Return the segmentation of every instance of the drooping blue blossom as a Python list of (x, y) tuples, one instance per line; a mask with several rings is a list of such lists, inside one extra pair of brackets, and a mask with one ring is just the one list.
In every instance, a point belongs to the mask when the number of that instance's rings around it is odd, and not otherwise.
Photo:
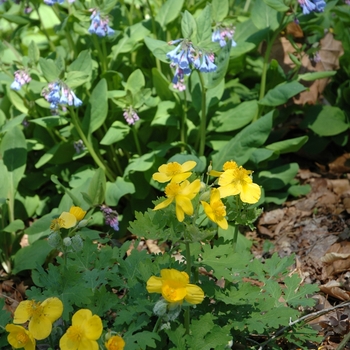
[(65, 1), (63, 0), (44, 0), (44, 3), (50, 6), (52, 6), (56, 3), (61, 4)]
[(218, 42), (220, 45), (220, 47), (224, 47), (228, 44), (226, 43), (231, 41), (231, 47), (235, 47), (237, 45), (235, 41), (234, 42), (233, 37), (235, 30), (235, 28), (231, 27), (220, 27), (220, 26), (216, 28), (212, 34), (212, 42)]
[(210, 72), (215, 71), (217, 67), (214, 63), (215, 57), (213, 53), (207, 53), (200, 49), (195, 48), (192, 43), (188, 40), (180, 39), (176, 39), (178, 40), (171, 41), (167, 44), (178, 44), (176, 48), (167, 53), (166, 56), (171, 60), (170, 67), (175, 68), (175, 72), (172, 81), (174, 89), (181, 91), (185, 91), (186, 87), (184, 80), (185, 75), (190, 75), (193, 68), (197, 69), (201, 72), (205, 72), (206, 73)]
[(42, 96), (50, 103), (50, 107), (53, 113), (57, 114), (58, 107), (61, 106), (63, 110), (66, 110), (66, 106), (73, 106), (78, 107), (82, 105), (82, 102), (68, 86), (62, 82), (53, 82), (49, 83), (47, 87), (42, 90)]
[(92, 15), (90, 16), (91, 22), (89, 29), (88, 28), (89, 33), (98, 35), (100, 37), (108, 36), (112, 36), (115, 32), (112, 28), (109, 27), (108, 22), (109, 24), (109, 19), (107, 16), (101, 17), (100, 12), (94, 9), (92, 11)]
[(30, 82), (31, 81), (31, 77), (30, 76), (26, 70), (17, 70), (14, 74), (14, 80), (10, 86), (11, 88), (12, 89), (17, 91), (20, 90), (23, 85)]
[(100, 209), (103, 214), (105, 218), (105, 224), (108, 225), (116, 231), (120, 230), (119, 229), (118, 213), (114, 210), (113, 210), (109, 207), (105, 205), (101, 205), (100, 208)]
[(312, 12), (323, 12), (326, 5), (326, 2), (323, 0), (298, 0), (298, 1), (301, 6), (303, 10), (303, 14), (306, 15), (311, 13)]
[(126, 121), (129, 125), (133, 125), (140, 119), (138, 115), (135, 110), (134, 110), (132, 106), (127, 107), (129, 108), (124, 109), (124, 111), (123, 115)]

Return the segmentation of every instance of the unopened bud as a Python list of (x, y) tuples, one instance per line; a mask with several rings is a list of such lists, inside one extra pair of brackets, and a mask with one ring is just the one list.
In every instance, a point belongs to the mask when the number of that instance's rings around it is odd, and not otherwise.
[(65, 237), (63, 240), (63, 244), (68, 247), (69, 246), (72, 244), (72, 241), (70, 237)]
[(54, 248), (57, 249), (61, 246), (62, 242), (60, 234), (57, 232), (53, 232), (48, 238), (47, 240), (49, 245)]
[(76, 234), (78, 235), (73, 236), (72, 239), (72, 248), (77, 252), (82, 250), (83, 248), (83, 241), (80, 235)]

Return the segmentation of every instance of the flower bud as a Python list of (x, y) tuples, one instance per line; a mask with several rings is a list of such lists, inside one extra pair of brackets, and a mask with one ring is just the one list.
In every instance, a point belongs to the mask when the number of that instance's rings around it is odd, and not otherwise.
[(199, 200), (202, 201), (208, 202), (210, 199), (210, 191), (206, 191), (204, 192), (200, 195)]
[(47, 240), (49, 245), (54, 248), (57, 249), (61, 246), (62, 242), (60, 234), (57, 232), (53, 232), (48, 238)]
[(162, 317), (167, 313), (167, 309), (168, 305), (167, 301), (163, 299), (160, 299), (155, 305), (153, 309), (154, 314), (158, 316), (158, 317)]
[(71, 240), (72, 240), (72, 248), (77, 252), (82, 250), (83, 248), (83, 241), (80, 235), (76, 234), (78, 235), (73, 236)]
[(81, 220), (78, 224), (78, 228), (82, 228), (87, 226), (86, 225), (88, 224), (89, 219), (83, 219), (85, 220)]
[(69, 246), (72, 244), (72, 241), (70, 237), (65, 237), (63, 240), (63, 244), (68, 247)]

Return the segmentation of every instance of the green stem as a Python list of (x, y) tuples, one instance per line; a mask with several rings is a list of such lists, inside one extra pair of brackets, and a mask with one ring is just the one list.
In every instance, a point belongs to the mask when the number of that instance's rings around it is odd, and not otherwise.
[(101, 66), (101, 74), (105, 73), (107, 70), (107, 65), (106, 58), (103, 54), (99, 41), (96, 34), (95, 36), (93, 33), (92, 37), (93, 43), (97, 51), (98, 56), (100, 60)]
[(338, 346), (336, 350), (343, 350), (348, 342), (349, 342), (350, 338), (350, 332), (347, 334), (346, 334), (341, 342)]
[(190, 334), (190, 308), (189, 306), (185, 306), (184, 309), (185, 309), (184, 318), (184, 326), (186, 331), (185, 334)]
[[(191, 282), (191, 270), (192, 265), (190, 248), (190, 244), (187, 240), (185, 243), (186, 249), (186, 270)], [(184, 325), (186, 330), (186, 334), (189, 334), (190, 330), (189, 331), (190, 319), (190, 308), (191, 307), (187, 306), (183, 308), (186, 310), (185, 311), (184, 318)]]
[(154, 333), (158, 332), (159, 326), (160, 328), (162, 318), (160, 317), (158, 317), (157, 321), (153, 329), (153, 332), (156, 332)]
[(237, 243), (238, 239), (238, 226), (234, 226), (234, 230), (233, 241), (232, 245), (234, 253), (235, 252), (236, 252)]
[(79, 119), (77, 117), (73, 109), (74, 108), (70, 108), (71, 118), (72, 116), (72, 122), (76, 129), (85, 146), (88, 150), (93, 159), (97, 165), (98, 166), (104, 171), (108, 179), (112, 182), (114, 182), (116, 177), (112, 171), (106, 166), (95, 151), (92, 145), (84, 133), (80, 125)]
[(201, 117), (199, 135), (199, 139), (197, 137), (197, 145), (199, 140), (199, 145), (198, 153), (199, 157), (204, 155), (205, 144), (206, 138), (206, 90), (203, 77), (201, 73), (199, 71), (199, 76), (200, 80), (202, 93), (201, 110)]
[(134, 139), (137, 151), (139, 155), (142, 155), (142, 153), (139, 140), (138, 136), (137, 131), (134, 125), (131, 126), (131, 127), (133, 134)]
[(251, 0), (246, 0), (244, 7), (243, 12), (248, 12), (250, 6)]

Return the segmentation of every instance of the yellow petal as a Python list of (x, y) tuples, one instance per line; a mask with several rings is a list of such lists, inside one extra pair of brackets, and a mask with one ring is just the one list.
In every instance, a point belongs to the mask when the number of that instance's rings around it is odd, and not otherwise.
[(74, 342), (72, 342), (72, 340), (68, 338), (67, 333), (66, 333), (60, 338), (59, 345), (60, 350), (74, 350), (78, 349), (79, 343), (78, 341)]
[(186, 161), (186, 162), (182, 164), (182, 171), (185, 172), (186, 172), (193, 169), (197, 164), (195, 161)]
[(79, 347), (75, 350), (98, 350), (99, 348), (98, 344), (95, 340), (91, 340), (86, 338), (82, 338), (80, 342)]
[(205, 214), (207, 215), (210, 220), (215, 222), (215, 216), (213, 210), (210, 205), (206, 202), (205, 201), (201, 201), (201, 203), (203, 206)]
[(84, 324), (84, 331), (86, 338), (91, 340), (95, 340), (99, 339), (102, 333), (103, 327), (101, 318), (97, 315), (93, 315), (92, 317), (88, 318), (88, 319)]
[(162, 278), (160, 277), (152, 276), (148, 279), (147, 283), (146, 288), (149, 293), (161, 293), (162, 289)]
[(240, 197), (242, 201), (243, 202), (251, 204), (257, 203), (259, 201), (261, 194), (261, 190), (260, 186), (254, 183), (250, 183), (252, 184), (245, 184), (242, 188), (242, 190), (240, 194)]
[(52, 330), (52, 324), (49, 319), (42, 314), (38, 314), (40, 315), (34, 315), (29, 322), (28, 329), (35, 339), (40, 340), (47, 338), (50, 334)]
[(165, 280), (163, 284), (162, 289), (162, 295), (164, 299), (171, 303), (177, 303), (182, 302), (185, 297), (187, 293), (186, 286), (184, 286), (176, 281), (169, 280)]
[(92, 312), (88, 309), (80, 309), (73, 315), (72, 320), (72, 325), (77, 326), (81, 326), (85, 321), (91, 317), (92, 317)]
[(228, 185), (219, 187), (218, 189), (220, 193), (220, 197), (223, 198), (234, 195), (236, 195), (240, 193), (241, 187), (239, 184), (230, 184)]
[(9, 332), (7, 339), (9, 344), (16, 349), (25, 347), (23, 348), (26, 350), (35, 350), (36, 342), (32, 335), (23, 327), (18, 325), (8, 324), (5, 328), (7, 332)]
[(183, 211), (188, 215), (192, 215), (193, 213), (193, 206), (191, 201), (188, 197), (182, 196), (181, 197), (180, 195), (176, 197), (176, 207), (180, 207), (182, 211)]
[(179, 222), (183, 222), (185, 217), (184, 214), (184, 212), (181, 207), (182, 206), (176, 205), (175, 210), (177, 219)]
[(86, 211), (85, 211), (81, 208), (77, 206), (72, 206), (70, 209), (69, 213), (70, 213), (76, 217), (77, 221), (81, 221), (84, 217), (86, 213)]
[(152, 178), (156, 181), (161, 182), (159, 183), (164, 183), (171, 180), (171, 177), (167, 175), (164, 173), (157, 172), (159, 173), (154, 173), (152, 176)]
[(161, 272), (161, 276), (163, 280), (173, 280), (183, 284), (184, 285), (188, 284), (189, 282), (189, 277), (187, 273), (183, 271), (182, 272), (175, 269), (162, 269)]
[(218, 189), (214, 188), (211, 190), (210, 197), (210, 202), (213, 203), (215, 202), (220, 201), (220, 191)]
[(67, 229), (70, 228), (74, 227), (76, 225), (77, 221), (76, 217), (72, 214), (67, 212), (62, 212), (59, 218), (62, 220), (63, 220), (62, 227)]
[(17, 324), (22, 324), (28, 321), (31, 316), (31, 308), (32, 310), (33, 301), (29, 300), (24, 301), (20, 302), (16, 309), (14, 313), (14, 318), (13, 322)]
[(225, 186), (232, 183), (233, 181), (237, 180), (237, 173), (236, 171), (232, 169), (227, 169), (229, 170), (224, 171), (219, 178), (218, 182), (220, 186)]
[(44, 313), (47, 318), (53, 323), (58, 319), (60, 318), (63, 312), (63, 304), (62, 302), (59, 298), (53, 297), (46, 299), (41, 305), (43, 308)]
[(181, 184), (182, 189), (181, 194), (189, 198), (189, 199), (193, 199), (198, 193), (200, 189), (200, 180), (198, 179), (189, 184), (189, 181), (186, 181)]
[(173, 202), (174, 198), (167, 198), (167, 199), (155, 206), (156, 207), (152, 210), (156, 210), (163, 209), (169, 205)]
[(220, 172), (215, 170), (211, 170), (209, 173), (210, 176), (218, 177), (222, 175), (223, 173), (224, 172)]
[(107, 342), (105, 342), (105, 346), (107, 349), (108, 350), (123, 350), (125, 346), (125, 343), (124, 339), (119, 336), (116, 335), (109, 338)]
[(194, 304), (198, 304), (202, 302), (204, 298), (204, 294), (203, 290), (199, 287), (195, 285), (192, 284), (188, 284), (186, 287), (187, 294), (185, 298), (185, 300), (189, 303)]
[(177, 174), (172, 177), (171, 181), (174, 182), (180, 183), (181, 182), (185, 180), (189, 177), (190, 177), (192, 173), (190, 172), (185, 172), (183, 173)]
[(228, 228), (228, 223), (226, 219), (224, 218), (219, 219), (217, 218), (216, 222), (220, 228), (225, 229), (223, 230), (227, 230)]

